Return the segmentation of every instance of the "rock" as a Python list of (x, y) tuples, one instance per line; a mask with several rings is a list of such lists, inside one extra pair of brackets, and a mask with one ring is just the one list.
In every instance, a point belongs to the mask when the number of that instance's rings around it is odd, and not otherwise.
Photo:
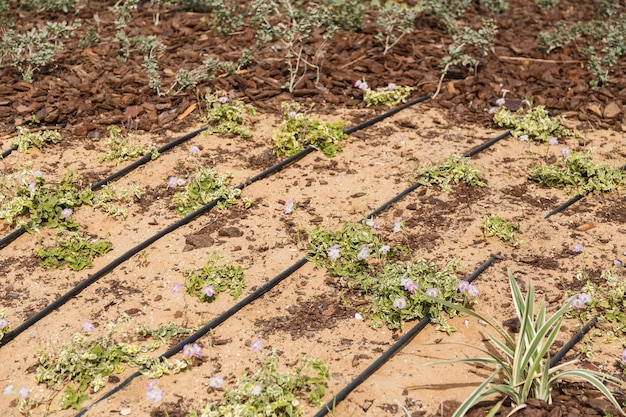
[(619, 106), (616, 102), (610, 102), (604, 109), (603, 114), (604, 118), (608, 119), (612, 119), (618, 116), (621, 112), (621, 110)]
[(592, 113), (600, 117), (602, 117), (602, 111), (601, 111), (599, 106), (595, 104), (588, 104), (585, 108)]
[(243, 233), (239, 228), (235, 227), (224, 227), (219, 230), (218, 235), (221, 237), (239, 237), (243, 235)]

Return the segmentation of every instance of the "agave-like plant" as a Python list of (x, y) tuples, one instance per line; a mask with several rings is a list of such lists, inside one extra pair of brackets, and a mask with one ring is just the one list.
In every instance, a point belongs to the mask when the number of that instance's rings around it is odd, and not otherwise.
[(512, 274), (509, 271), (509, 280), (516, 312), (521, 324), (517, 340), (513, 337), (498, 323), (462, 306), (456, 305), (445, 300), (436, 299), (440, 303), (481, 320), (499, 333), (500, 338), (488, 334), (489, 339), (498, 349), (489, 351), (472, 345), (466, 345), (485, 353), (487, 357), (461, 359), (436, 363), (481, 363), (495, 365), (495, 370), (471, 394), (456, 411), (453, 417), (462, 417), (476, 404), (492, 395), (503, 396), (494, 406), (489, 415), (494, 415), (508, 397), (512, 401), (513, 408), (509, 415), (525, 407), (528, 398), (535, 398), (551, 403), (551, 392), (553, 384), (560, 379), (576, 379), (590, 384), (602, 393), (621, 413), (625, 415), (618, 402), (602, 381), (621, 386), (625, 385), (622, 381), (610, 375), (601, 372), (571, 367), (579, 361), (575, 359), (559, 365), (551, 366), (550, 359), (550, 349), (557, 337), (566, 312), (570, 307), (569, 301), (551, 316), (547, 317), (545, 303), (542, 302), (535, 316), (535, 288), (530, 285), (525, 299)]

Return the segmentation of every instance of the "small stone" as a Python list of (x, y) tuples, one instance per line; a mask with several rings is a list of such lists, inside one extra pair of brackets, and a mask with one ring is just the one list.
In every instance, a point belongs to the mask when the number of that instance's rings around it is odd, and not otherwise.
[(616, 102), (610, 102), (604, 109), (603, 114), (604, 118), (608, 119), (612, 119), (618, 116), (621, 112), (621, 110), (619, 106)]
[(127, 408), (122, 408), (120, 411), (120, 415), (125, 416), (130, 415), (132, 411), (130, 407), (125, 407)]

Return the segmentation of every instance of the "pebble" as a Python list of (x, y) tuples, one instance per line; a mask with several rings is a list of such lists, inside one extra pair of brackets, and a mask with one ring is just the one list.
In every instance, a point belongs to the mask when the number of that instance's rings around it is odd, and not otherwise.
[(127, 408), (122, 408), (120, 411), (120, 415), (125, 416), (130, 415), (132, 411), (130, 407), (125, 407)]

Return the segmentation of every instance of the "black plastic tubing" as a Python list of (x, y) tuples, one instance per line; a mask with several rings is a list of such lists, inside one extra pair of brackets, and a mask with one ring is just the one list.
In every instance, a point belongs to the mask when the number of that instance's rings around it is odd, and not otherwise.
[(0, 159), (2, 159), (10, 155), (10, 154), (18, 149), (16, 146), (13, 147), (1, 153), (3, 154), (0, 155)]
[[(215, 207), (221, 198), (212, 201), (175, 223), (131, 249), (83, 281), (39, 312), (32, 316), (19, 326), (6, 334), (0, 342), (0, 348), (11, 341), (20, 334), (52, 312), (63, 305), (106, 274), (136, 254), (140, 252), (164, 236), (186, 224)], [(309, 147), (271, 167), (234, 188), (242, 190), (247, 186), (266, 177), (300, 159), (316, 149)], [(369, 126), (388, 117), (409, 106), (428, 99), (431, 95), (426, 95), (390, 110), (372, 119), (359, 124), (345, 131), (351, 133)], [(180, 143), (190, 137), (191, 133), (166, 145), (170, 147), (175, 146), (174, 142)], [(201, 130), (192, 133), (198, 134)]]

